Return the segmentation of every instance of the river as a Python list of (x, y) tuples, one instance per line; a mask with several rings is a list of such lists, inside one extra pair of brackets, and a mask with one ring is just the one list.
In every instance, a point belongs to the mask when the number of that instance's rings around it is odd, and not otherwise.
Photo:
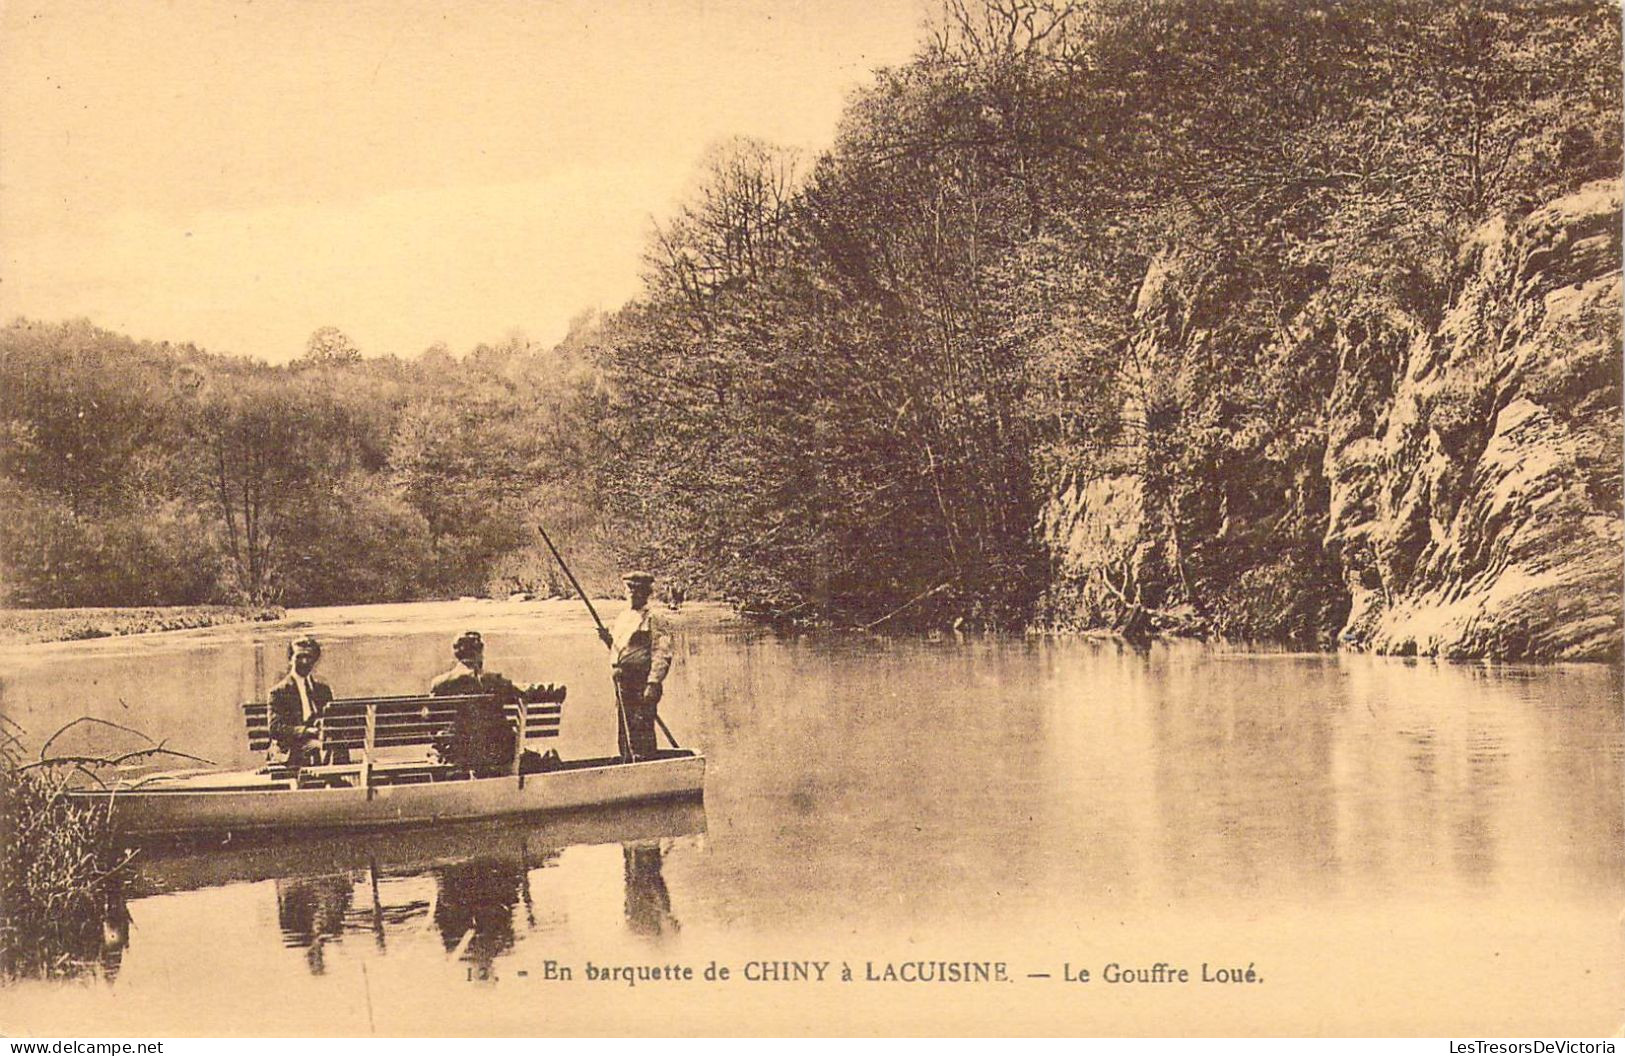
[[(909, 1033), (1601, 1035), (1625, 1024), (1625, 758), (1619, 669), (1600, 665), (1506, 666), (1161, 643), (1141, 652), (1110, 641), (1008, 637), (880, 638), (843, 634), (774, 635), (699, 605), (678, 616), (677, 660), (661, 712), (679, 738), (709, 758), (705, 801), (526, 822), (145, 854), (130, 881), (128, 934), (111, 937), (105, 968), (75, 980), (0, 988), (0, 1032), (10, 1035), (764, 1033)], [(604, 659), (585, 614), (564, 603), (466, 603), (303, 610), (284, 623), (11, 648), (0, 653), (0, 708), (37, 740), (80, 714), (112, 720), (222, 764), (251, 765), (237, 706), (282, 676), (289, 637), (314, 632), (326, 646), (319, 673), (342, 695), (416, 691), (447, 666), (454, 632), (480, 629), (492, 671), (571, 686), (558, 748), (567, 757), (611, 752), (615, 719)], [(104, 728), (70, 733), (105, 751), (127, 736)]]

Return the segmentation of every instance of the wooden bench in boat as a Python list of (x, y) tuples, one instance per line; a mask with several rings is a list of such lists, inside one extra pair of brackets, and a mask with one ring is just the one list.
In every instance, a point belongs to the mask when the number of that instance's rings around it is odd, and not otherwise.
[[(452, 725), (461, 707), (491, 698), (488, 694), (438, 696), (420, 695), (333, 699), (316, 720), (316, 747), (323, 764), (300, 767), (297, 775), (301, 785), (317, 781), (355, 782), (367, 787), (377, 775), (395, 781), (432, 781), (456, 774), (456, 768), (429, 760), (427, 750)], [(559, 736), (566, 686), (543, 685), (526, 690), (503, 706), (510, 725), (522, 735), (516, 738), (513, 773), (519, 772), (527, 741)], [(250, 702), (242, 705), (251, 751), (266, 752), (272, 745), (269, 702)], [(270, 766), (272, 777), (292, 779), (294, 771), (287, 766)], [(416, 758), (410, 757), (413, 747), (425, 750)], [(408, 758), (387, 758), (404, 753)]]

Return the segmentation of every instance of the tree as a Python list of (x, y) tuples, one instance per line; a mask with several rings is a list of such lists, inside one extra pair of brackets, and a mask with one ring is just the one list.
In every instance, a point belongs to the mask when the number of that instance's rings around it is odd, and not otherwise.
[(324, 326), (313, 332), (307, 342), (305, 353), (298, 361), (298, 365), (323, 367), (352, 365), (360, 361), (361, 353), (348, 336), (335, 326)]

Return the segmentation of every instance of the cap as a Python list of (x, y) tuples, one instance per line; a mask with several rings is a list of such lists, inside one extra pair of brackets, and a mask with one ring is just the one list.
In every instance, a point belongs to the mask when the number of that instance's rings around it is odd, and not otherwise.
[(466, 631), (455, 639), (453, 646), (454, 655), (463, 655), (468, 652), (483, 651), (484, 646), (483, 639), (478, 631)]
[(314, 637), (306, 635), (289, 642), (288, 651), (290, 657), (300, 653), (307, 653), (319, 657), (322, 651), (320, 644)]
[(655, 578), (651, 573), (641, 570), (631, 570), (622, 574), (621, 578), (624, 583), (629, 584), (641, 584), (648, 585), (653, 583)]

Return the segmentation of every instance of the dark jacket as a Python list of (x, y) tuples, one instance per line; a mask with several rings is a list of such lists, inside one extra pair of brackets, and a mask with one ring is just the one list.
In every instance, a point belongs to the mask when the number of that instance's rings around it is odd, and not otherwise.
[[(271, 689), (269, 694), (270, 732), (273, 741), (283, 752), (291, 752), (305, 740), (301, 730), (305, 720), (302, 700), (292, 672), (286, 678)], [(318, 716), (334, 696), (329, 685), (315, 676), (310, 676), (310, 692), (311, 704)]]
[(462, 705), (452, 726), (435, 739), (435, 746), (444, 762), (471, 770), (478, 776), (492, 776), (504, 773), (511, 767), (515, 745), (515, 732), (504, 711), (505, 704), (518, 699), (520, 692), (514, 684), (499, 674), (487, 671), (477, 674), (460, 664), (432, 681), (430, 693), (435, 696), (490, 694), (492, 699)]

